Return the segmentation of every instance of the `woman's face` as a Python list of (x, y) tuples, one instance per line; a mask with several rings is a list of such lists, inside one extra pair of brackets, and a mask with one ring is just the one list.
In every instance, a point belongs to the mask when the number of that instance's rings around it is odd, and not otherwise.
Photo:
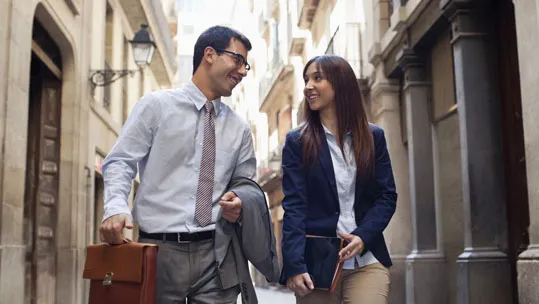
[(335, 103), (334, 98), (335, 95), (332, 84), (328, 81), (323, 72), (319, 69), (317, 64), (314, 62), (309, 65), (304, 76), (305, 85), (304, 92), (305, 99), (309, 106), (312, 111), (322, 111), (326, 109), (331, 107), (335, 107)]

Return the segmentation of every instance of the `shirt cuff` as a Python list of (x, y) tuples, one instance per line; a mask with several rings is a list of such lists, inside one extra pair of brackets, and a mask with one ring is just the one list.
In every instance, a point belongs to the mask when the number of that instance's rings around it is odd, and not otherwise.
[(109, 217), (120, 214), (127, 214), (132, 218), (131, 210), (129, 207), (128, 202), (122, 199), (114, 199), (105, 204), (103, 217), (102, 222), (109, 218)]

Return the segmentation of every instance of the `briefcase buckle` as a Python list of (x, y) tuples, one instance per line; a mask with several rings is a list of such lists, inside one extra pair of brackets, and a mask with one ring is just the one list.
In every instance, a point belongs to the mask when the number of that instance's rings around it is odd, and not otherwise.
[(112, 279), (113, 273), (111, 272), (107, 272), (105, 276), (105, 278), (102, 283), (104, 286), (108, 286), (112, 285)]

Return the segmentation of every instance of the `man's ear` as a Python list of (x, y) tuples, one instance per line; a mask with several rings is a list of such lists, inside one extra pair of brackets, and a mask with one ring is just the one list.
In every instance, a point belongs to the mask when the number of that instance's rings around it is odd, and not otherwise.
[(210, 64), (212, 64), (214, 62), (217, 55), (215, 51), (216, 50), (211, 47), (206, 47), (204, 50), (204, 52), (203, 59), (209, 63)]

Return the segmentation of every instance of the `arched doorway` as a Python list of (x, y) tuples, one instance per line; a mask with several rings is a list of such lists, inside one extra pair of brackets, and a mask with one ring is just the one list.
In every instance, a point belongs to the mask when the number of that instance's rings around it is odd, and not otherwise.
[(62, 66), (60, 50), (51, 37), (39, 22), (34, 19), (32, 33), (32, 48), (29, 93), (28, 129), (24, 213), (25, 245), (26, 243), (25, 303), (29, 304), (38, 303), (54, 303), (56, 299), (56, 265), (57, 257), (56, 234), (58, 219), (60, 157), (60, 139)]

